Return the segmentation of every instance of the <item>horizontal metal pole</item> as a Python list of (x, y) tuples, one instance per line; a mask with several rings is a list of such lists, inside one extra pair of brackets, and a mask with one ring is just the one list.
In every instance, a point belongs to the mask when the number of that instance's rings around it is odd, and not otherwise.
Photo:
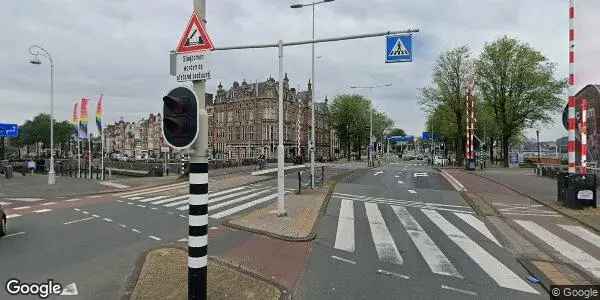
[[(339, 41), (357, 39), (367, 38), (374, 37), (397, 34), (407, 34), (419, 32), (419, 29), (407, 29), (409, 30), (394, 31), (390, 31), (384, 32), (363, 34), (355, 35), (351, 35), (339, 37), (328, 38), (312, 40), (299, 41), (295, 42), (284, 42), (283, 45), (284, 47), (289, 46), (295, 46), (316, 43), (332, 42)], [(215, 47), (215, 51), (233, 50), (242, 49), (270, 48), (275, 48), (279, 46), (276, 42), (271, 44), (265, 44), (245, 45), (239, 46), (219, 47)]]

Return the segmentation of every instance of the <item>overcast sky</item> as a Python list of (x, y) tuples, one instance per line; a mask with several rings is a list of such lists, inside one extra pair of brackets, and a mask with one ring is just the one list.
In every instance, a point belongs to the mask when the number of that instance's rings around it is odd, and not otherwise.
[[(69, 119), (73, 102), (85, 95), (93, 100), (92, 111), (99, 93), (105, 93), (105, 120), (116, 121), (121, 117), (133, 120), (161, 109), (161, 98), (169, 89), (178, 85), (169, 74), (168, 52), (175, 47), (192, 11), (192, 1), (62, 0), (4, 0), (0, 14), (0, 122), (21, 123), (39, 113), (49, 111), (49, 67), (46, 60), (41, 66), (29, 64), (28, 46), (37, 43), (51, 52), (55, 63), (55, 111), (58, 119)], [(384, 0), (338, 0), (316, 7), (316, 37), (326, 37), (418, 28), (414, 44), (414, 62), (408, 63), (384, 64), (385, 39), (381, 37), (317, 45), (316, 88), (318, 99), (331, 98), (340, 93), (357, 92), (373, 98), (377, 107), (387, 112), (397, 125), (411, 134), (419, 134), (423, 130), (425, 117), (417, 103), (418, 89), (430, 83), (432, 67), (440, 53), (452, 47), (468, 45), (477, 56), (484, 44), (504, 35), (509, 35), (527, 42), (557, 64), (557, 76), (567, 77), (568, 0), (432, 0), (410, 1)], [(224, 46), (304, 40), (311, 37), (311, 12), (310, 8), (290, 9), (291, 0), (207, 0), (207, 27), (216, 46)], [(208, 92), (214, 92), (220, 81), (228, 88), (234, 80), (252, 82), (278, 76), (276, 49), (215, 52), (210, 59), (213, 78), (207, 82)], [(577, 0), (577, 89), (589, 83), (600, 83), (600, 41), (598, 37), (600, 0)], [(310, 45), (285, 48), (285, 71), (289, 74), (291, 86), (304, 89), (310, 76)], [(554, 139), (566, 134), (561, 124), (541, 129), (541, 139)], [(367, 90), (357, 91), (348, 89), (349, 85), (369, 85), (391, 83), (392, 87), (375, 90), (369, 96)]]

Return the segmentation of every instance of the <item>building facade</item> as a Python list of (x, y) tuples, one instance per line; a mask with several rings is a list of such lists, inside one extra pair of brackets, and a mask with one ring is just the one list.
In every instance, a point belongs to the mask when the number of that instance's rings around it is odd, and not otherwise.
[(159, 157), (161, 148), (166, 145), (162, 136), (162, 117), (159, 112), (158, 114), (151, 114), (147, 117), (137, 121), (127, 122), (123, 120), (107, 126), (104, 130), (105, 148), (106, 153), (119, 153), (132, 158)]
[[(207, 106), (209, 117), (209, 140), (211, 156), (218, 159), (251, 159), (264, 155), (268, 158), (276, 158), (278, 142), (278, 82), (271, 77), (264, 82), (248, 83), (244, 80), (241, 84), (236, 80), (229, 89), (224, 89), (220, 83), (213, 99)], [(289, 159), (299, 155), (305, 160), (309, 159), (309, 144), (311, 117), (310, 111), (312, 86), (309, 80), (306, 91), (300, 91), (290, 87), (287, 73), (283, 81), (284, 115), (284, 136), (285, 157)], [(315, 104), (316, 152), (314, 157), (318, 160), (325, 160), (334, 159), (339, 151), (339, 144), (328, 118), (327, 98), (324, 102)]]

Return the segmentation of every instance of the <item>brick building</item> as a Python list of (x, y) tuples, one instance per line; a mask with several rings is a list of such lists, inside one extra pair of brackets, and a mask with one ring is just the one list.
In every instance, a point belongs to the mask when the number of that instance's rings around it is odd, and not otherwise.
[[(278, 82), (270, 77), (264, 82), (248, 83), (244, 80), (241, 84), (236, 80), (229, 89), (224, 89), (220, 83), (213, 101), (209, 101), (207, 107), (209, 118), (209, 142), (211, 156), (218, 159), (240, 159), (255, 158), (264, 153), (269, 158), (276, 158), (278, 139)], [(284, 135), (285, 157), (291, 158), (298, 154), (305, 159), (309, 159), (308, 144), (309, 140), (311, 115), (310, 111), (312, 86), (309, 80), (306, 91), (300, 91), (290, 87), (289, 79), (286, 73), (283, 84), (284, 98)], [(315, 107), (316, 141), (316, 160), (334, 159), (339, 151), (339, 145), (334, 129), (329, 125), (327, 106), (327, 99), (322, 103), (317, 103)]]

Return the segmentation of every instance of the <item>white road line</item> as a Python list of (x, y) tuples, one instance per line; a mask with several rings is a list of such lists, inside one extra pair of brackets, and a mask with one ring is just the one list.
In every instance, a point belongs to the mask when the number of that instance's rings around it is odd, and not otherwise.
[(87, 218), (86, 218), (70, 221), (69, 221), (62, 224), (66, 225), (82, 222), (94, 219), (94, 217), (89, 217)]
[(101, 217), (100, 216), (96, 214), (93, 214), (92, 217), (97, 218)]
[(464, 221), (464, 222), (472, 227), (478, 231), (483, 235), (499, 246), (502, 247), (500, 243), (489, 230), (485, 224), (478, 218), (474, 216), (469, 214), (459, 213), (454, 213), (454, 216), (455, 215)]
[(123, 203), (125, 201), (121, 200), (117, 200), (117, 202)]
[(179, 239), (178, 242), (186, 242), (189, 240), (186, 238), (181, 238), (183, 239)]
[(278, 197), (278, 193), (274, 193), (276, 194), (269, 195), (250, 202), (245, 203), (241, 205), (228, 209), (212, 215), (210, 215), (211, 218), (218, 219), (228, 216), (249, 208), (254, 206), (274, 199)]
[(153, 210), (157, 210), (159, 208), (155, 207), (150, 208)]
[(215, 197), (229, 193), (230, 193), (241, 190), (248, 188), (245, 186), (242, 187), (239, 187), (226, 190), (210, 194), (208, 195), (214, 197)]
[(111, 222), (113, 222), (113, 220), (108, 218), (103, 218), (103, 220), (110, 223)]
[(141, 231), (137, 229), (134, 228), (130, 229), (134, 232), (139, 233), (141, 233)]
[(600, 278), (600, 261), (582, 250), (576, 247), (540, 226), (538, 224), (531, 221), (521, 220), (515, 220), (515, 222), (547, 244), (552, 247), (560, 253), (589, 272), (595, 277)]
[(135, 204), (131, 202), (127, 202), (128, 205), (133, 205)]
[(353, 195), (338, 193), (333, 193), (333, 197), (346, 199), (363, 201), (367, 200), (388, 201), (397, 201), (411, 203), (416, 203), (431, 206), (436, 206), (449, 207), (469, 209), (471, 208), (468, 206), (455, 205), (443, 204), (428, 202), (423, 202), (411, 200), (404, 200), (391, 198), (375, 197), (369, 197), (363, 196)]
[(170, 207), (177, 206), (179, 205), (188, 203), (189, 200), (188, 199), (184, 199), (184, 200), (173, 202), (163, 205), (165, 207)]
[(355, 252), (355, 243), (354, 220), (354, 216), (353, 201), (345, 199), (341, 201), (341, 205), (338, 218), (338, 223), (334, 248), (345, 251), (350, 252)]
[(441, 288), (444, 289), (451, 290), (457, 292), (474, 296), (477, 296), (477, 293), (472, 291), (461, 289), (456, 288), (445, 285), (441, 285)]
[(124, 198), (129, 197), (139, 196), (153, 193), (167, 191), (175, 189), (187, 187), (189, 183), (187, 182), (183, 182), (185, 183), (179, 183), (174, 185), (158, 187), (151, 188), (133, 192), (130, 192), (119, 194), (116, 195)]
[(161, 240), (161, 239), (155, 236), (151, 235), (150, 234), (149, 238), (159, 241)]
[(110, 182), (102, 182), (101, 180), (100, 184), (103, 185), (113, 187), (120, 189), (130, 188), (129, 187), (129, 186), (116, 183)]
[(597, 247), (600, 248), (600, 236), (597, 235), (588, 230), (583, 227), (579, 226), (571, 225), (558, 224), (558, 226), (567, 231), (592, 244)]
[(233, 198), (244, 195), (261, 190), (259, 189), (250, 189), (248, 190), (247, 190), (235, 193), (229, 194), (228, 195), (215, 198), (212, 198), (209, 194), (209, 199), (208, 204), (212, 204), (213, 203), (218, 202), (232, 198)]
[(10, 214), (5, 217), (8, 219), (16, 218), (22, 216), (19, 214)]
[(49, 202), (41, 204), (43, 206), (47, 206), (56, 204), (56, 202)]
[(67, 202), (73, 202), (81, 200), (82, 199), (77, 198), (73, 198), (73, 199), (64, 200)]
[(52, 209), (43, 209), (39, 210), (35, 210), (32, 212), (37, 214), (47, 212), (52, 211)]
[(160, 195), (162, 196), (158, 196), (144, 199), (138, 201), (144, 203), (153, 201), (161, 199), (168, 197), (167, 195)]
[(388, 271), (382, 269), (378, 269), (377, 272), (377, 273), (389, 276), (393, 276), (398, 277), (409, 280), (410, 278), (409, 276), (397, 273)]
[(87, 215), (88, 214), (90, 213), (86, 211), (82, 211), (82, 213)]
[(86, 198), (94, 199), (96, 198), (100, 198), (104, 196), (102, 195), (93, 195), (91, 196), (87, 196)]
[(423, 209), (423, 213), (458, 246), (485, 272), (501, 287), (517, 290), (534, 294), (540, 294), (534, 289), (492, 255), (472, 240), (456, 227), (449, 222), (436, 211)]
[(154, 205), (158, 205), (166, 203), (183, 199), (186, 199), (186, 202), (188, 197), (189, 199), (189, 195), (181, 195), (183, 196), (179, 196), (170, 198), (157, 201), (151, 203)]
[(397, 183), (400, 184), (404, 184), (404, 181), (399, 180)]
[(146, 205), (142, 205), (138, 204), (139, 205), (135, 205), (142, 208), (146, 208)]
[(364, 202), (366, 213), (373, 240), (378, 256), (381, 261), (397, 264), (403, 264), (403, 260), (387, 227), (379, 209), (377, 204)]
[(78, 208), (74, 208), (75, 211), (82, 211)]
[(245, 201), (266, 193), (275, 191), (275, 189), (267, 189), (249, 195), (228, 201), (213, 205), (208, 207), (208, 211), (217, 209), (234, 204)]
[(21, 206), (23, 207), (18, 207), (12, 209), (14, 210), (22, 210), (32, 208), (29, 206)]
[(340, 257), (334, 255), (330, 257), (336, 260), (348, 263), (355, 264), (356, 264), (356, 262), (351, 260)]
[(416, 194), (417, 192), (415, 190), (409, 189), (408, 192), (412, 194)]
[(132, 201), (139, 200), (143, 199), (145, 198), (140, 196), (137, 196), (133, 197), (129, 197), (126, 199), (130, 200), (134, 200)]
[(4, 236), (3, 238), (7, 238), (21, 235), (25, 234), (27, 232), (16, 232), (18, 233), (9, 234)]
[(406, 208), (397, 206), (390, 206), (402, 224), (411, 239), (433, 273), (461, 278), (463, 277), (428, 235), (425, 231), (409, 212)]
[(396, 178), (400, 178), (402, 176), (397, 175), (393, 176)]
[(185, 218), (189, 218), (187, 216), (180, 214), (179, 217)]
[(120, 227), (124, 228), (128, 227), (124, 224), (119, 224)]

